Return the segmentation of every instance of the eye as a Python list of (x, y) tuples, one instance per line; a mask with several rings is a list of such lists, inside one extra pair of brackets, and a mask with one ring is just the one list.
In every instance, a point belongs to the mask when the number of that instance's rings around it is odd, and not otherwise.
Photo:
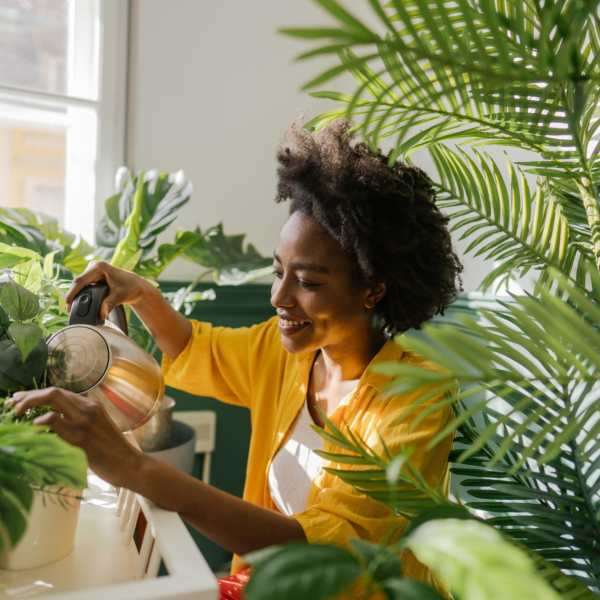
[(274, 274), (276, 278), (280, 279), (284, 276), (283, 275), (282, 271), (275, 267), (273, 269), (273, 274)]
[(301, 287), (308, 289), (314, 289), (319, 287), (323, 284), (309, 282), (298, 278), (298, 282)]

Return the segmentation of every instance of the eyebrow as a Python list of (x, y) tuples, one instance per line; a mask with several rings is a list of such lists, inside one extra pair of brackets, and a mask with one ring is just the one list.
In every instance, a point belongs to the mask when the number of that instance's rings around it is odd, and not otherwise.
[[(330, 269), (326, 266), (315, 263), (305, 262), (293, 262), (288, 266), (295, 270), (301, 270), (312, 271), (322, 273), (329, 273)], [(281, 260), (277, 254), (278, 253), (273, 253), (273, 258), (281, 264)]]

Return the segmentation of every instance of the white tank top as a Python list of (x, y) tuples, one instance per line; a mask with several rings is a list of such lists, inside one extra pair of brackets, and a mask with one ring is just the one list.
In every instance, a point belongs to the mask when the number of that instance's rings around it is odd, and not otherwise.
[(319, 474), (324, 460), (312, 451), (323, 447), (323, 440), (310, 426), (314, 423), (305, 401), (299, 415), (287, 440), (274, 457), (269, 468), (268, 481), (271, 496), (278, 509), (284, 514), (289, 516), (305, 510), (312, 483)]

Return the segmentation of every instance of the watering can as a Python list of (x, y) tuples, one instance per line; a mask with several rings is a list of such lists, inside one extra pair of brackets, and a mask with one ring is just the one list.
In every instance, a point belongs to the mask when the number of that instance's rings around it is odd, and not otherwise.
[(161, 370), (156, 360), (141, 348), (129, 337), (125, 311), (121, 305), (111, 311), (107, 321), (100, 320), (100, 307), (109, 290), (105, 282), (83, 287), (72, 303), (68, 326), (53, 334), (47, 341), (49, 351), (47, 369), (49, 384), (95, 399), (102, 404), (119, 429), (124, 432), (132, 430), (144, 424), (159, 409), (164, 392), (164, 384)]

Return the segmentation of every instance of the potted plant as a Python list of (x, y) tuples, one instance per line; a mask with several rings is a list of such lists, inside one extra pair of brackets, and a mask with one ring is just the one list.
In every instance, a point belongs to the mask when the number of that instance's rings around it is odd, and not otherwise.
[[(31, 411), (23, 418), (17, 419), (5, 403), (8, 394), (44, 384), (47, 355), (43, 312), (39, 296), (7, 277), (0, 285), (0, 569), (28, 569), (59, 560), (69, 554), (73, 549), (81, 494), (86, 485), (87, 462), (83, 452), (61, 440), (58, 436), (32, 423), (41, 411)], [(15, 271), (15, 277), (30, 277), (29, 284), (36, 286), (33, 280), (35, 269)]]
[[(565, 598), (593, 598), (600, 589), (600, 399), (599, 395), (600, 317), (600, 155), (597, 135), (600, 125), (600, 23), (595, 2), (526, 2), (522, 3), (397, 1), (368, 3), (375, 25), (367, 24), (336, 0), (316, 0), (334, 22), (326, 27), (287, 28), (284, 33), (318, 44), (299, 57), (332, 56), (334, 64), (307, 84), (308, 89), (318, 87), (345, 72), (358, 80), (354, 94), (319, 89), (314, 96), (335, 101), (339, 106), (311, 121), (314, 127), (343, 116), (351, 118), (366, 143), (391, 145), (390, 160), (412, 161), (418, 152), (429, 154), (434, 163), (439, 205), (448, 213), (453, 229), (470, 242), (466, 250), (494, 262), (482, 284), (484, 290), (497, 289), (518, 276), (528, 275), (534, 282), (530, 292), (510, 294), (476, 315), (427, 325), (422, 332), (405, 333), (400, 342), (443, 367), (436, 376), (400, 363), (381, 367), (396, 380), (390, 385), (394, 392), (411, 391), (436, 382), (440, 392), (460, 381), (460, 394), (444, 401), (453, 403), (457, 415), (438, 439), (457, 430), (456, 447), (451, 458), (459, 506), (446, 507), (447, 500), (410, 477), (404, 457), (376, 456), (349, 431), (328, 431), (364, 470), (358, 474), (337, 464), (335, 472), (364, 493), (383, 499), (416, 522), (460, 515), (484, 521), (527, 552), (542, 577)], [(474, 573), (452, 578), (453, 556), (436, 556), (434, 561), (420, 556), (461, 599), (472, 597), (464, 586)], [(292, 561), (292, 550), (282, 549), (269, 573), (272, 581), (285, 577), (292, 588), (307, 571)], [(389, 598), (408, 597), (377, 584), (377, 552), (361, 560), (373, 582)], [(477, 598), (521, 598), (506, 585), (480, 594)], [(324, 598), (322, 581), (306, 577), (305, 596)], [(414, 514), (414, 494), (433, 510), (424, 515)], [(503, 166), (490, 152), (500, 144), (506, 148)], [(330, 562), (331, 573), (341, 573), (344, 562)], [(517, 163), (515, 149), (529, 153)], [(313, 549), (304, 548), (305, 566)], [(449, 552), (460, 547), (448, 539)], [(482, 574), (493, 576), (490, 564)], [(413, 494), (401, 496), (407, 485)]]
[[(165, 295), (175, 309), (190, 315), (196, 303), (217, 297), (213, 289), (197, 290), (199, 283), (209, 278), (221, 285), (240, 285), (271, 272), (271, 260), (261, 256), (253, 246), (244, 242), (244, 235), (226, 235), (221, 223), (202, 231), (200, 227), (177, 232), (172, 242), (158, 245), (158, 238), (177, 218), (179, 210), (189, 202), (193, 187), (182, 171), (173, 173), (151, 170), (135, 174), (122, 166), (115, 175), (115, 193), (105, 200), (105, 212), (97, 228), (95, 249), (59, 227), (56, 220), (25, 209), (0, 209), (0, 242), (14, 254), (11, 263), (24, 264), (23, 269), (32, 261), (37, 265), (42, 256), (45, 271), (57, 270), (61, 293), (67, 290), (74, 276), (81, 273), (92, 260), (105, 260), (116, 266), (130, 270), (158, 285), (157, 279), (171, 262), (179, 257), (198, 264), (202, 269), (193, 282)], [(134, 433), (143, 451), (159, 450), (168, 438), (174, 399), (165, 397), (158, 414)], [(127, 306), (130, 336), (148, 353), (157, 354), (158, 350), (150, 335)], [(58, 293), (49, 304), (55, 309), (52, 332), (68, 323), (62, 296)]]

